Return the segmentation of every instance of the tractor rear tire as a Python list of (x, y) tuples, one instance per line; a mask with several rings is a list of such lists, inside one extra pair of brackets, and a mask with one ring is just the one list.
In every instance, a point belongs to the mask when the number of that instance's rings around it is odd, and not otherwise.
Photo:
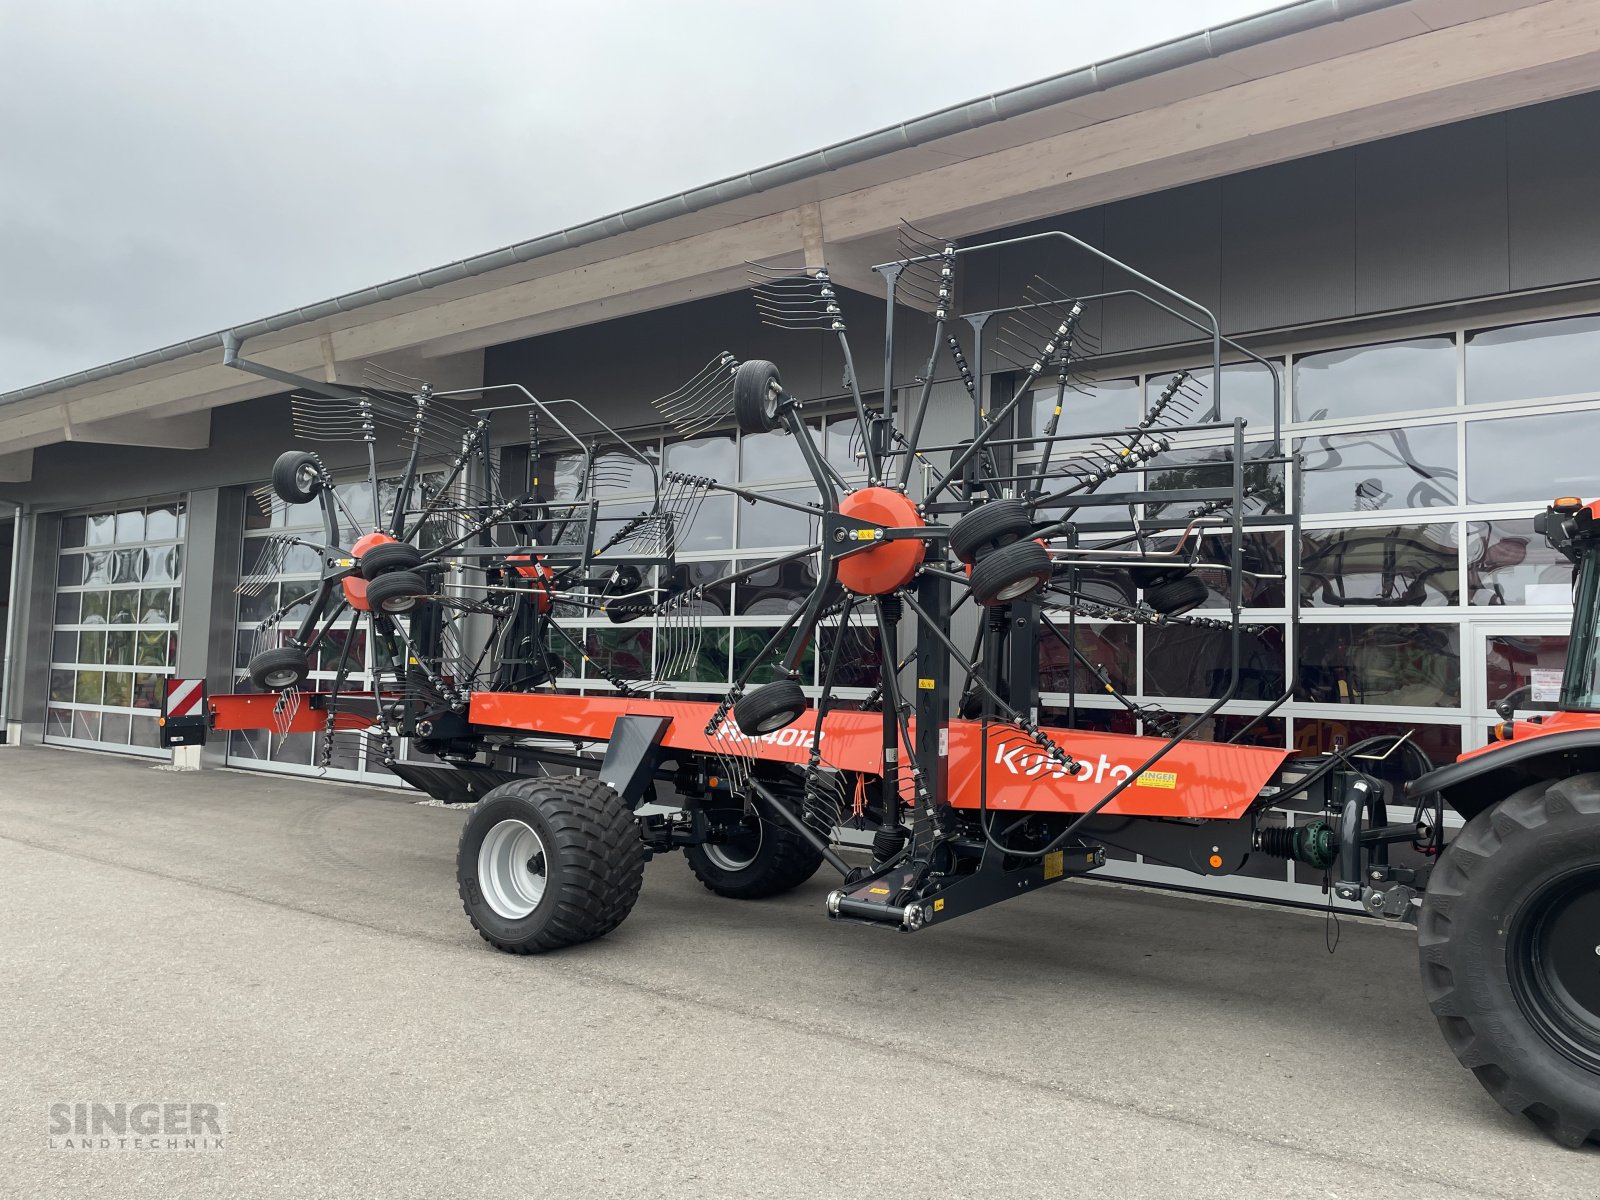
[(486, 942), (503, 951), (516, 954), (542, 953), (596, 939), (619, 926), (636, 902), (642, 885), (645, 856), (638, 825), (630, 808), (612, 788), (596, 779), (577, 776), (540, 777), (516, 779), (488, 791), (469, 814), (459, 841), (457, 867), (459, 893), (469, 920)]
[(720, 896), (739, 899), (760, 899), (791, 891), (811, 878), (823, 862), (822, 852), (794, 831), (753, 816), (746, 818), (738, 834), (726, 841), (685, 847), (685, 858), (693, 875), (708, 889)]
[(1475, 816), (1447, 847), (1431, 877), (1418, 924), (1423, 987), (1446, 1040), (1459, 1060), (1506, 1110), (1528, 1117), (1555, 1141), (1572, 1148), (1600, 1137), (1600, 812), (1600, 774), (1589, 773), (1526, 787)]

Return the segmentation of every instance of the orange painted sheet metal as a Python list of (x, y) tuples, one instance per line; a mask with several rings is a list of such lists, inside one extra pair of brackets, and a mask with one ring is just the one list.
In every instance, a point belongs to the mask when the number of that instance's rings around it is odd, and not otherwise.
[[(1049, 730), (1052, 737), (1081, 765), (1074, 776), (1051, 764), (1035, 744), (992, 727), (986, 753), (978, 722), (955, 720), (950, 725), (950, 798), (956, 807), (973, 808), (979, 805), (980, 760), (987, 775), (987, 805), (995, 810), (1053, 812), (1086, 810), (1160, 748), (1162, 739), (1074, 730)], [(1179, 744), (1101, 811), (1109, 815), (1232, 819), (1243, 815), (1289, 755), (1287, 750), (1192, 741)], [(468, 716), (474, 724), (529, 731), (551, 737), (606, 740), (618, 715), (665, 716), (672, 720), (662, 740), (667, 747), (688, 751), (719, 752), (704, 731), (716, 708), (712, 703), (616, 697), (578, 697), (543, 694), (476, 693)], [(881, 717), (879, 713), (838, 711), (828, 714), (822, 733), (824, 761), (841, 770), (881, 773)], [(743, 738), (729, 720), (723, 738), (748, 745), (754, 757), (801, 764), (809, 759), (815, 725), (815, 714), (808, 713), (789, 727), (757, 738)]]
[[(1570, 732), (1600, 729), (1600, 713), (1575, 711), (1557, 711), (1548, 714), (1538, 721), (1525, 719), (1514, 721), (1511, 741), (1521, 743), (1538, 737)], [(1498, 740), (1460, 754), (1456, 761), (1466, 761), (1503, 748), (1509, 743), (1505, 740)]]
[[(221, 730), (271, 729), (281, 734), (323, 731), (326, 727), (326, 710), (311, 707), (310, 693), (302, 693), (286, 724), (283, 715), (278, 712), (278, 695), (263, 694), (232, 694), (212, 696), (208, 702), (213, 715), (212, 729)], [(341, 730), (363, 730), (373, 725), (373, 716), (343, 710), (335, 715), (335, 728)], [(341, 693), (339, 702), (343, 703), (353, 700), (372, 700), (371, 693)]]

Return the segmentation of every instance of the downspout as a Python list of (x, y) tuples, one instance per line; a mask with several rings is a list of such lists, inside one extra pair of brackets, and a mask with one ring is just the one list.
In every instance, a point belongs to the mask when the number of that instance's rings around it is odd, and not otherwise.
[(19, 599), (22, 575), (20, 558), (23, 539), (23, 520), (26, 506), (20, 501), (0, 500), (0, 504), (10, 505), (13, 511), (13, 528), (7, 614), (3, 646), (3, 654), (0, 658), (0, 738), (9, 743), (9, 732), (12, 726), (13, 698), (13, 670), (19, 622)]

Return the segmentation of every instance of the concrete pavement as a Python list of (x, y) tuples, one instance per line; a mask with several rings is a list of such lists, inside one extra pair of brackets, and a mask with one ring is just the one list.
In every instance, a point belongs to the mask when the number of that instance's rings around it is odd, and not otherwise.
[[(9, 747), (0, 763), (0, 1197), (53, 1196), (854, 1196), (1051, 1195), (1137, 1197), (1575, 1197), (1600, 1194), (1600, 1152), (1565, 1152), (1498, 1108), (1451, 1058), (1421, 997), (1410, 933), (1345, 921), (1337, 955), (1328, 956), (1320, 917), (1077, 882), (914, 936), (831, 923), (823, 916), (824, 874), (787, 898), (740, 904), (704, 892), (677, 856), (652, 862), (635, 913), (608, 939), (548, 957), (521, 959), (492, 952), (467, 925), (455, 893), (453, 859), (462, 813), (411, 804), (373, 790), (236, 772), (175, 774), (111, 756)], [(225, 1104), (227, 1135), (219, 1153), (49, 1150), (51, 1103), (169, 1100)]]

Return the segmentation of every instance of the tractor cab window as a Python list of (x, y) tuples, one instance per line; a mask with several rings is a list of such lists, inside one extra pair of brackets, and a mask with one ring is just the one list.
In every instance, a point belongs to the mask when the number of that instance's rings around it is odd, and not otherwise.
[(1574, 602), (1574, 618), (1562, 693), (1562, 709), (1600, 711), (1600, 631), (1596, 628), (1600, 617), (1600, 555), (1591, 551), (1582, 556)]

